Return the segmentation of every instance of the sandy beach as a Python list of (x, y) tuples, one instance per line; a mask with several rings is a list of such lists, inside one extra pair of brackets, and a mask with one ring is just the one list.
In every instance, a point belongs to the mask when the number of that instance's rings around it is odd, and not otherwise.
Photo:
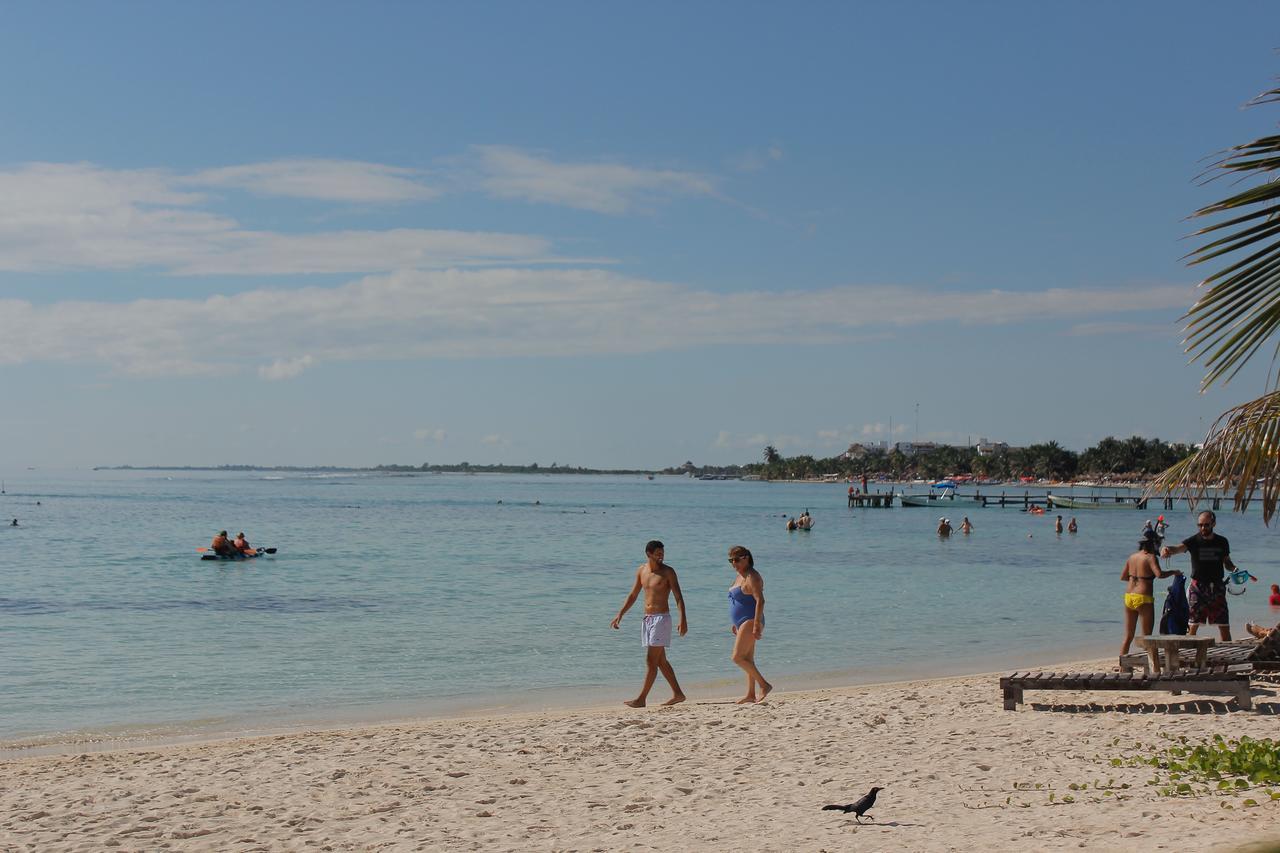
[[(1159, 732), (1202, 739), (1211, 735), (1277, 737), (1278, 689), (1263, 683), (1254, 700), (1259, 713), (1234, 711), (1220, 699), (1158, 693), (1028, 693), (1029, 704), (1012, 713), (1001, 710), (996, 674), (789, 693), (776, 691), (765, 704), (738, 706), (729, 698), (634, 710), (622, 706), (484, 718), (473, 717), (87, 754), (22, 757), (0, 762), (0, 850), (496, 850), (743, 849), (766, 850), (1163, 849), (1232, 850), (1279, 837), (1280, 803), (1254, 791), (1259, 807), (1244, 807), (1245, 794), (1162, 797), (1148, 784), (1151, 768), (1110, 766), (1110, 758), (1133, 755), (1135, 743), (1163, 745)], [(874, 784), (885, 789), (864, 822), (820, 806), (854, 801)]]

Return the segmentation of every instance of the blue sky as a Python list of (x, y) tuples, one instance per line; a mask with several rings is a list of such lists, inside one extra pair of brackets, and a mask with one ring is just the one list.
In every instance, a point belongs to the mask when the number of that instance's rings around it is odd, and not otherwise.
[(0, 40), (4, 114), (0, 146), (0, 469), (107, 464), (377, 464), (463, 461), (649, 467), (751, 461), (770, 443), (786, 453), (834, 454), (857, 440), (903, 439), (1049, 441), (1081, 449), (1110, 434), (1197, 441), (1220, 411), (1265, 389), (1266, 361), (1204, 396), (1181, 348), (1178, 318), (1193, 300), (1199, 276), (1178, 259), (1193, 246), (1185, 216), (1230, 188), (1194, 182), (1209, 154), (1275, 130), (1276, 108), (1240, 109), (1280, 73), (1273, 5), (1161, 3), (991, 3), (401, 4), (9, 4)]

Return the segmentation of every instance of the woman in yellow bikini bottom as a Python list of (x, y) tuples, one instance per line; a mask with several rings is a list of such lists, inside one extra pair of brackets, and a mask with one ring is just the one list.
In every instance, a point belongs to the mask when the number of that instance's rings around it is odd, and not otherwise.
[(1126, 593), (1124, 596), (1124, 605), (1126, 609), (1136, 612), (1140, 610), (1143, 605), (1154, 605), (1154, 597), (1151, 595), (1147, 595), (1132, 593)]

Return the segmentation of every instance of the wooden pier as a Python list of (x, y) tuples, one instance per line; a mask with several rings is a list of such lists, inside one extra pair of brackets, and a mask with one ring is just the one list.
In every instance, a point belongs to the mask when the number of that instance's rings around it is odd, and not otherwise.
[(892, 506), (894, 496), (892, 492), (886, 493), (859, 493), (848, 495), (848, 506), (860, 508), (887, 508)]

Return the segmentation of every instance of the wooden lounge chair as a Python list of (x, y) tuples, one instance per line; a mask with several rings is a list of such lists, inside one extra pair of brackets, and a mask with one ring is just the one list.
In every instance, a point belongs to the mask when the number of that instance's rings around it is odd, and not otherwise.
[(1018, 704), (1023, 702), (1024, 690), (1097, 690), (1130, 691), (1158, 690), (1178, 694), (1184, 691), (1197, 693), (1226, 694), (1235, 697), (1240, 708), (1251, 711), (1250, 680), (1251, 666), (1247, 664), (1207, 666), (1201, 669), (1157, 674), (1136, 671), (1080, 673), (1072, 672), (1016, 672), (1000, 679), (1005, 710), (1016, 710)]
[[(1263, 642), (1251, 637), (1246, 639), (1220, 642), (1207, 649), (1205, 666), (1229, 666), (1248, 663), (1258, 672), (1280, 672), (1280, 655), (1271, 642)], [(1122, 671), (1129, 672), (1139, 666), (1145, 671), (1150, 669), (1149, 656), (1143, 652), (1119, 656), (1119, 666)], [(1190, 667), (1195, 661), (1195, 649), (1184, 649), (1179, 652), (1180, 667)]]
[[(1280, 662), (1260, 662), (1251, 660), (1257, 645), (1257, 640), (1250, 640), (1219, 642), (1206, 650), (1205, 666), (1228, 666), (1247, 663), (1255, 663), (1255, 669), (1269, 668), (1264, 664), (1273, 663), (1273, 667), (1280, 668)], [(1138, 667), (1147, 672), (1150, 668), (1149, 654), (1141, 652), (1119, 656), (1119, 667), (1124, 672), (1129, 672)], [(1183, 649), (1178, 653), (1180, 666), (1184, 668), (1192, 668), (1195, 662), (1196, 649)]]

